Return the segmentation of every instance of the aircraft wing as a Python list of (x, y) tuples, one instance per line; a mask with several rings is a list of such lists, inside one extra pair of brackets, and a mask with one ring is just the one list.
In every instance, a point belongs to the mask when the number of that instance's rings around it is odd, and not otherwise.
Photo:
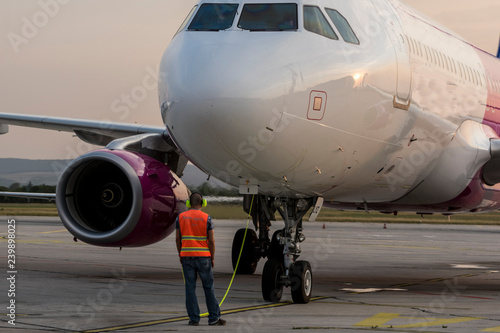
[(168, 164), (172, 171), (176, 173), (179, 177), (182, 177), (184, 169), (188, 162), (187, 158), (183, 156), (172, 141), (168, 132), (165, 127), (148, 126), (146, 125), (78, 119), (7, 113), (0, 113), (0, 135), (8, 133), (10, 124), (11, 125), (67, 132), (73, 132), (83, 141), (93, 145), (106, 146), (111, 149), (134, 150), (151, 156), (154, 155), (163, 154), (167, 156), (164, 160), (168, 160)]
[(168, 139), (168, 133), (164, 127), (158, 127), (135, 124), (118, 123), (77, 119), (18, 114), (6, 113), (0, 113), (0, 134), (7, 134), (9, 129), (7, 125), (12, 125), (52, 130), (68, 132), (73, 132), (82, 140), (91, 144), (104, 146), (117, 139), (142, 134), (156, 134), (161, 135)]
[(0, 196), (10, 197), (14, 197), (30, 199), (42, 199), (51, 201), (55, 201), (56, 197), (56, 193), (37, 193), (17, 192), (0, 192)]

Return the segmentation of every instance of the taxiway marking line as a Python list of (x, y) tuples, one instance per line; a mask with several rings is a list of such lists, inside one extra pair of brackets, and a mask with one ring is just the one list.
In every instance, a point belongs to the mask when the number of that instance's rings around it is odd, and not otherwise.
[[(356, 327), (367, 327), (376, 328), (380, 327), (387, 328), (419, 328), (435, 326), (443, 326), (470, 321), (480, 320), (485, 318), (475, 317), (442, 318), (411, 317), (403, 316), (397, 313), (380, 313), (353, 325)], [(402, 319), (407, 320), (414, 323), (407, 324), (393, 325), (389, 326), (388, 322), (396, 319)]]
[[(386, 328), (388, 329), (378, 327), (376, 328), (358, 328), (358, 330), (368, 331), (372, 331), (375, 330), (378, 332), (387, 332), (412, 333), (440, 333), (442, 332), (434, 331), (430, 331), (414, 330), (402, 329)], [(341, 330), (350, 331), (353, 329), (350, 327), (295, 327), (292, 329), (297, 330)]]
[(380, 313), (376, 315), (375, 315), (360, 322), (352, 326), (366, 327), (370, 327), (373, 328), (377, 327), (381, 327), (386, 323), (399, 317), (400, 317), (400, 313)]
[[(135, 323), (112, 327), (83, 331), (83, 333), (91, 333), (108, 332), (143, 327), (151, 326), (181, 321), (189, 320), (189, 316), (181, 316), (183, 317), (178, 317), (167, 319), (152, 321), (145, 322)], [(286, 301), (288, 302), (277, 303), (255, 306), (239, 308), (229, 310), (221, 311), (221, 315), (227, 314), (231, 314), (249, 311), (256, 310), (271, 308), (281, 307), (295, 304), (291, 301)], [(326, 299), (329, 297), (315, 297), (310, 299), (310, 302), (320, 300)]]
[(62, 230), (51, 231), (41, 232), (38, 233), (42, 234), (57, 233), (61, 232), (65, 232), (68, 230), (64, 229)]
[(425, 280), (428, 282), (439, 282), (444, 281), (447, 279), (445, 278), (435, 278), (437, 279), (433, 279)]

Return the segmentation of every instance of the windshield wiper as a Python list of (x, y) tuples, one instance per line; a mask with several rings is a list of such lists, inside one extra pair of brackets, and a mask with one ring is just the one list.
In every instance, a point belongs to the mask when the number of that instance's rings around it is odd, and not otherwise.
[(203, 28), (199, 29), (187, 29), (190, 31), (210, 31), (217, 32), (221, 30), (219, 29), (214, 29)]
[(249, 29), (249, 31), (254, 32), (270, 31), (283, 31), (286, 29)]

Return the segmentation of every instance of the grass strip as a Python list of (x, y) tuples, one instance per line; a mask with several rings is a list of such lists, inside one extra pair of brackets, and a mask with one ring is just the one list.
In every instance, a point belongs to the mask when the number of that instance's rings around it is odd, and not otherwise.
[[(438, 214), (421, 216), (414, 213), (400, 213), (396, 216), (389, 214), (384, 214), (376, 212), (367, 213), (363, 211), (359, 212), (337, 211), (327, 208), (323, 208), (317, 220), (320, 222), (357, 222), (390, 223), (422, 223), (445, 224), (493, 225), (500, 225), (500, 213), (496, 211), (487, 213), (475, 214), (463, 214), (448, 216)], [(54, 203), (38, 204), (31, 203), (23, 204), (18, 203), (16, 204), (0, 204), (0, 215), (5, 216), (58, 216), (56, 207)], [(238, 204), (228, 204), (211, 203), (203, 210), (216, 219), (220, 220), (235, 219), (246, 219), (247, 215)], [(277, 212), (276, 217), (279, 221), (281, 218)], [(307, 220), (308, 215), (307, 213), (304, 220)]]

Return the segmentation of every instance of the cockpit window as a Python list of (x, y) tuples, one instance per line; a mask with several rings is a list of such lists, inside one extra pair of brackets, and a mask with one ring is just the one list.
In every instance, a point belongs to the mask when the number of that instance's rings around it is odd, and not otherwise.
[(329, 16), (337, 28), (342, 37), (346, 42), (355, 44), (359, 44), (359, 41), (347, 20), (336, 10), (326, 8), (326, 11)]
[(194, 13), (198, 6), (196, 4), (191, 10), (186, 18), (183, 22), (180, 27), (176, 33), (176, 35), (183, 30), (187, 25), (192, 17), (193, 17)]
[(252, 31), (275, 31), (296, 30), (298, 29), (297, 16), (297, 4), (287, 3), (281, 4), (246, 4), (243, 8), (238, 25), (239, 28)]
[(338, 37), (332, 28), (319, 8), (315, 6), (304, 6), (304, 29), (331, 39), (338, 40)]
[(238, 4), (212, 4), (206, 3), (201, 5), (189, 27), (188, 30), (195, 31), (215, 31), (224, 30), (229, 28), (233, 25), (234, 18), (237, 12)]

